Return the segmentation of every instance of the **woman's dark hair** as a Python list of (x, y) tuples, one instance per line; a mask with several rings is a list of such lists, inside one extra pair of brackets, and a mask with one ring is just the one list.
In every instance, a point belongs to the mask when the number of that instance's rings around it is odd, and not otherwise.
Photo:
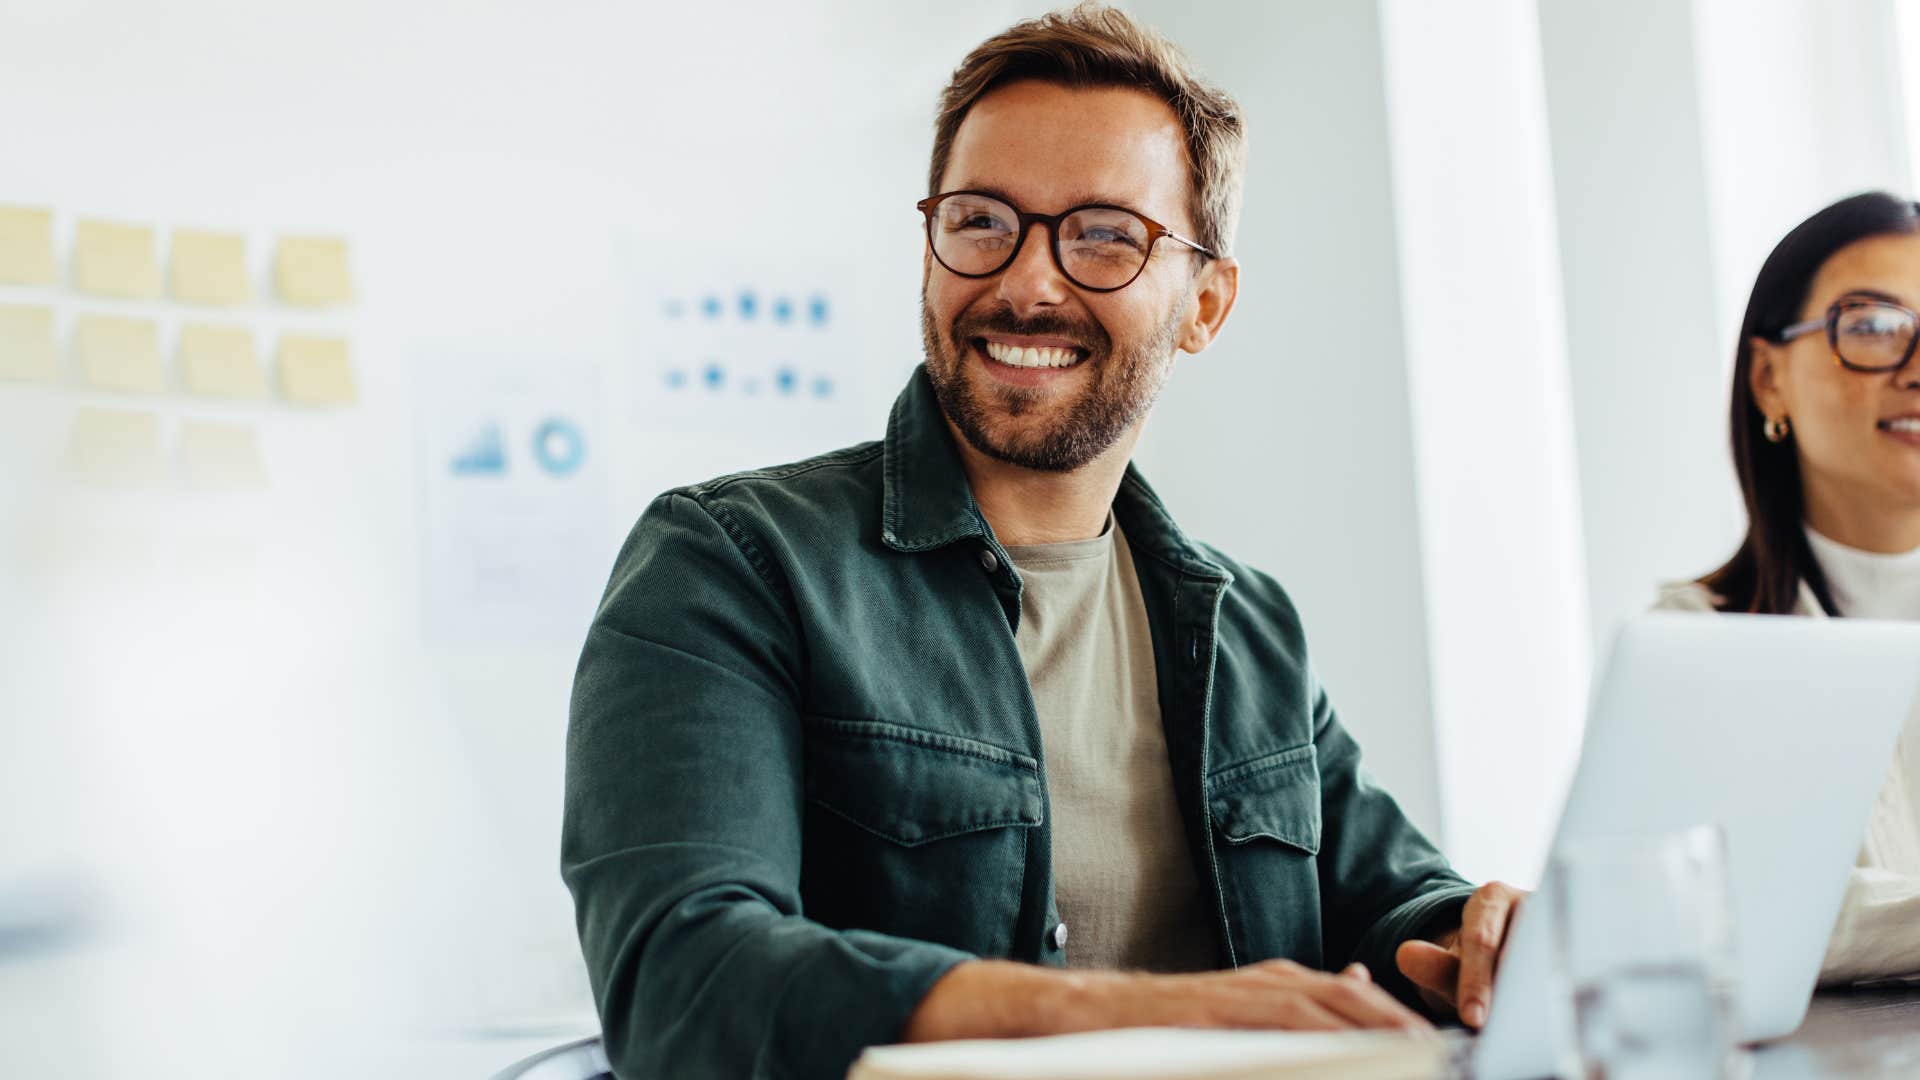
[(1848, 197), (1817, 212), (1788, 233), (1772, 251), (1759, 272), (1741, 325), (1732, 384), (1730, 416), (1732, 451), (1749, 518), (1748, 532), (1741, 546), (1727, 563), (1699, 580), (1718, 596), (1721, 611), (1784, 614), (1795, 612), (1801, 582), (1805, 582), (1829, 614), (1837, 613), (1828, 584), (1805, 537), (1802, 479), (1793, 440), (1774, 443), (1765, 439), (1763, 418), (1751, 387), (1754, 338), (1777, 342), (1783, 329), (1798, 321), (1815, 276), (1832, 254), (1867, 237), (1920, 233), (1920, 204), (1880, 191)]

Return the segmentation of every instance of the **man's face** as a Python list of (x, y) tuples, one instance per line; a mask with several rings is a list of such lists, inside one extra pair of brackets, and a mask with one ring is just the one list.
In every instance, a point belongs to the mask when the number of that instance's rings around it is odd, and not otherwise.
[[(983, 454), (1028, 468), (1060, 472), (1076, 470), (1104, 453), (1146, 416), (1171, 368), (1173, 349), (1184, 344), (1193, 316), (1197, 254), (1170, 239), (1160, 241), (1141, 276), (1118, 292), (1090, 292), (1071, 283), (1054, 264), (1046, 228), (1036, 224), (1011, 264), (988, 278), (963, 278), (943, 268), (928, 250), (923, 281), (923, 325), (928, 373), (943, 410), (968, 443)], [(1169, 106), (1147, 93), (1123, 88), (1077, 89), (1028, 80), (999, 88), (977, 101), (958, 130), (940, 190), (992, 191), (1025, 212), (1054, 214), (1088, 202), (1129, 208), (1187, 237), (1194, 235), (1187, 207), (1190, 180), (1181, 123)], [(1066, 366), (1029, 366), (1037, 359)]]

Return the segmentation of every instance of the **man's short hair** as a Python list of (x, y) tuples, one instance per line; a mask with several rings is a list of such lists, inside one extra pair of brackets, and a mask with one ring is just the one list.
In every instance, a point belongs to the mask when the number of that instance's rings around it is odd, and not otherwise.
[(938, 194), (956, 135), (969, 110), (994, 88), (1029, 78), (1076, 88), (1121, 87), (1143, 90), (1168, 103), (1183, 125), (1190, 169), (1190, 210), (1198, 242), (1223, 256), (1229, 253), (1239, 214), (1245, 159), (1245, 129), (1239, 105), (1229, 96), (1199, 76), (1183, 52), (1161, 35), (1113, 7), (1089, 2), (1019, 23), (980, 44), (959, 65), (939, 99), (929, 181), (929, 195)]

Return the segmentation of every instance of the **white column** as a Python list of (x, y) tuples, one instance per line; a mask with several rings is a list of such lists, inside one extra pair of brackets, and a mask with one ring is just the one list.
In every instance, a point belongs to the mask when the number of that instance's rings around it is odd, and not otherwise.
[(1730, 375), (1738, 330), (1755, 276), (1769, 251), (1788, 230), (1824, 205), (1862, 190), (1881, 188), (1911, 194), (1896, 8), (1894, 0), (1693, 0), (1693, 20), (1717, 290), (1716, 329), (1722, 375)]
[(1467, 876), (1532, 883), (1543, 862), (1553, 818), (1578, 747), (1588, 661), (1584, 571), (1554, 209), (1536, 10), (1530, 0), (1464, 0), (1439, 6), (1419, 0), (1383, 0), (1382, 9), (1408, 385), (1411, 393), (1442, 803), (1450, 857)]

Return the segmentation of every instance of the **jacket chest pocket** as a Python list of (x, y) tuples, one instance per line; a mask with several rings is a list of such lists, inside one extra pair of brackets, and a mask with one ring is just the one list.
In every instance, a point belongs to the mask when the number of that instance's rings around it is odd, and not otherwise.
[(1310, 966), (1321, 963), (1320, 904), (1316, 858), (1321, 843), (1321, 799), (1315, 747), (1309, 744), (1270, 754), (1218, 772), (1207, 781), (1207, 800), (1216, 833), (1222, 890), (1238, 963), (1245, 964), (1285, 956)]
[(1036, 760), (975, 740), (873, 721), (808, 716), (806, 723), (805, 820), (801, 889), (806, 917), (839, 929), (863, 929), (937, 942), (989, 956), (1004, 956), (1010, 951), (1019, 911), (1030, 840), (1043, 815), (1043, 785)]

